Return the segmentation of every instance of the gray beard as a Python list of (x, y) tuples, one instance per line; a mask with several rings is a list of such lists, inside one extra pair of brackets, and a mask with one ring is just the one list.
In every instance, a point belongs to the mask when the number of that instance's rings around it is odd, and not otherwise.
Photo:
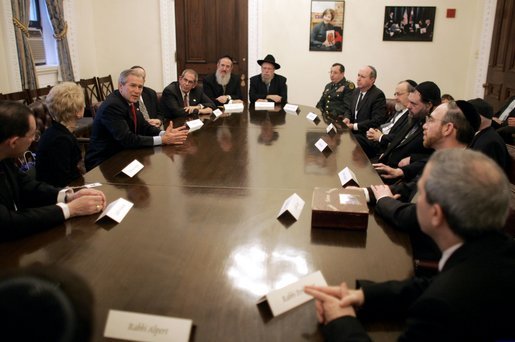
[(273, 76), (269, 79), (268, 80), (266, 79), (261, 75), (261, 77), (262, 81), (266, 84), (264, 85), (269, 85), (271, 82), (273, 78)]
[(398, 112), (403, 111), (406, 107), (401, 104), (402, 103), (395, 103), (395, 110)]
[(224, 76), (223, 76), (217, 71), (215, 74), (218, 85), (219, 83), (221, 86), (225, 86), (228, 84), (230, 80), (231, 74), (227, 74)]

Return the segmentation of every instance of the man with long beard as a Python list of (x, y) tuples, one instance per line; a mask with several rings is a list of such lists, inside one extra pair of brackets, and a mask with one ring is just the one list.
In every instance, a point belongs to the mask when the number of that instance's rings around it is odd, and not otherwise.
[(273, 102), (277, 104), (287, 104), (287, 89), (286, 78), (274, 72), (280, 68), (280, 65), (275, 62), (275, 58), (271, 55), (267, 55), (263, 60), (258, 60), (257, 62), (261, 67), (261, 74), (253, 76), (250, 80), (250, 86), (249, 95), (250, 103), (259, 102)]
[(218, 59), (216, 73), (208, 75), (204, 78), (203, 85), (205, 94), (218, 106), (222, 106), (232, 100), (234, 102), (241, 102), (242, 97), (239, 82), (239, 75), (235, 74), (232, 74), (233, 66), (233, 58), (227, 55), (226, 55)]

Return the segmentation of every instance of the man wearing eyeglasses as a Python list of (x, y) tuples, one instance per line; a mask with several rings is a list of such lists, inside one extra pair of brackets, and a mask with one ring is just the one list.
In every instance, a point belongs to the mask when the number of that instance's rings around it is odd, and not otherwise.
[(160, 101), (165, 118), (173, 119), (195, 114), (210, 114), (217, 107), (214, 103), (204, 92), (202, 88), (197, 86), (198, 82), (198, 75), (196, 71), (192, 69), (185, 69), (179, 78), (179, 81), (173, 82), (164, 89)]
[(94, 189), (84, 189), (74, 193), (71, 189), (60, 189), (34, 179), (19, 170), (14, 163), (14, 159), (22, 155), (37, 138), (39, 133), (36, 129), (36, 122), (32, 111), (26, 106), (18, 102), (0, 102), (0, 241), (9, 240), (25, 236), (56, 226), (71, 217), (89, 215), (99, 212), (105, 208), (106, 198), (102, 192)]

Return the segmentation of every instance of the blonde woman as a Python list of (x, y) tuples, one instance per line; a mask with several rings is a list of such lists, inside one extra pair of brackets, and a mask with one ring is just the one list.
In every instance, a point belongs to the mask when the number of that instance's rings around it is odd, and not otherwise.
[(45, 101), (49, 111), (53, 119), (52, 126), (45, 130), (39, 142), (38, 147), (36, 167), (36, 176), (37, 180), (61, 187), (80, 177), (85, 171), (80, 148), (76, 138), (73, 134), (78, 119), (82, 118), (84, 113), (84, 94), (82, 88), (73, 82), (63, 82), (53, 87), (47, 96)]

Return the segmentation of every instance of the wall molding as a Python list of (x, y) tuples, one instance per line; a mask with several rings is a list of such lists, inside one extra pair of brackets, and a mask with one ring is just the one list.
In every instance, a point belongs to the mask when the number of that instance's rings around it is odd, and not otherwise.
[(161, 53), (162, 61), (162, 66), (163, 88), (177, 79), (176, 45), (175, 16), (175, 1), (165, 0), (160, 0), (161, 45), (162, 47)]
[(480, 35), (479, 47), (476, 74), (473, 91), (474, 97), (484, 98), (484, 90), (483, 85), (486, 81), (487, 77), (489, 60), (492, 41), (493, 29), (495, 20), (495, 16), (497, 1), (495, 0), (485, 0), (483, 8), (482, 28)]

